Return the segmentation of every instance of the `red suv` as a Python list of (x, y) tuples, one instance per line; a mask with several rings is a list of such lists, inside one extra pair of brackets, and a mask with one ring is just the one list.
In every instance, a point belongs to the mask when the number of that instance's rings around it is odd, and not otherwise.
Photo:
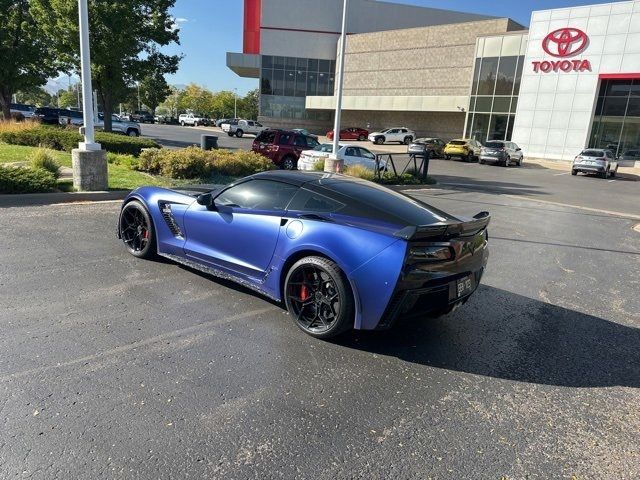
[[(367, 139), (369, 135), (369, 131), (361, 128), (351, 127), (353, 128), (347, 128), (340, 131), (340, 140), (356, 140), (363, 141)], [(328, 139), (332, 140), (334, 136), (334, 130), (326, 133)]]
[(290, 170), (296, 169), (298, 160), (302, 151), (314, 149), (319, 143), (312, 137), (299, 132), (284, 130), (269, 129), (262, 132), (253, 140), (252, 150), (272, 160), (274, 164), (283, 169)]

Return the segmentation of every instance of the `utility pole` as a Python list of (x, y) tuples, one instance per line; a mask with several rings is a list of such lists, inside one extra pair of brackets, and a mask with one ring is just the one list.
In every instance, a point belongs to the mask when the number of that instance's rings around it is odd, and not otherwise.
[(73, 179), (74, 189), (81, 191), (99, 191), (108, 189), (108, 176), (106, 156), (106, 152), (102, 151), (101, 145), (95, 142), (94, 133), (94, 117), (92, 95), (92, 88), (89, 33), (88, 10), (88, 0), (78, 0), (80, 41), (82, 96), (83, 100), (84, 142), (80, 142), (78, 148), (72, 151)]
[(234, 88), (234, 119), (238, 118), (237, 117), (237, 88)]
[(333, 150), (329, 157), (329, 161), (325, 163), (325, 171), (330, 172), (340, 171), (342, 167), (337, 156), (339, 147), (343, 89), (344, 67), (344, 62), (346, 43), (348, 4), (348, 0), (344, 0), (343, 7), (342, 28), (340, 40), (340, 51), (338, 60), (338, 64), (336, 96), (336, 106), (334, 124), (334, 129)]

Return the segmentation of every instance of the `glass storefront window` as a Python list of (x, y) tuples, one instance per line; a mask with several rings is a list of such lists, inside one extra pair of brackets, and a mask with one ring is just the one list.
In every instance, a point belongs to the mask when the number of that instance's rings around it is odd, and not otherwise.
[(284, 70), (277, 69), (273, 71), (273, 76), (272, 93), (275, 95), (284, 95), (285, 82), (284, 77)]
[(490, 114), (478, 114), (478, 113), (474, 115), (472, 125), (470, 129), (469, 137), (477, 140), (482, 143), (486, 141), (488, 129), (489, 129), (490, 118)]
[(284, 96), (295, 96), (295, 86), (296, 72), (292, 70), (285, 70), (285, 83)]
[(525, 57), (521, 56), (517, 58), (517, 65), (514, 83), (514, 86), (513, 95), (518, 95), (520, 87), (521, 81), (524, 62), (524, 58)]
[(512, 94), (515, 78), (516, 68), (518, 57), (512, 56), (508, 56), (506, 57), (501, 57), (499, 63), (496, 82), (495, 95), (510, 95)]
[(497, 71), (498, 69), (499, 57), (486, 57), (482, 59), (478, 85), (478, 95), (493, 95), (494, 93)]
[(617, 155), (622, 155), (625, 151), (640, 149), (640, 79), (633, 80), (603, 80), (600, 89), (600, 96), (598, 100), (591, 133), (589, 146), (593, 148), (609, 148)]
[(262, 68), (266, 68), (265, 69), (274, 67), (273, 66), (273, 58), (272, 56), (268, 56), (264, 55), (266, 56), (262, 56)]
[(306, 95), (307, 77), (307, 71), (297, 71), (296, 79), (296, 83), (294, 96), (299, 97), (303, 97)]
[(270, 69), (264, 69), (263, 67), (261, 75), (261, 94), (265, 94), (269, 95), (272, 94), (273, 71)]
[(478, 112), (491, 112), (492, 106), (492, 97), (488, 96), (478, 96), (480, 97), (476, 97), (475, 111)]
[(493, 98), (493, 103), (492, 112), (507, 113), (509, 112), (511, 100), (511, 97), (499, 97), (497, 96)]
[(472, 95), (476, 95), (477, 94), (478, 86), (478, 82), (480, 71), (481, 62), (482, 58), (476, 58), (474, 70), (474, 73), (472, 87)]
[[(506, 135), (508, 119), (509, 115), (497, 115), (493, 114), (491, 118), (487, 140), (504, 140)], [(478, 139), (479, 141), (484, 142), (484, 139)]]
[(275, 56), (277, 57), (273, 57), (273, 67), (276, 69), (285, 69), (285, 58), (283, 57)]
[(311, 96), (316, 95), (317, 95), (317, 73), (312, 73), (311, 70), (308, 74), (307, 81), (307, 95)]

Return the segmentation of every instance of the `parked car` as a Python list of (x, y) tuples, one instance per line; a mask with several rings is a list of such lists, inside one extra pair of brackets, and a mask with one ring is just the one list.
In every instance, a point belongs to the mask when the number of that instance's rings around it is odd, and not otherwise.
[(129, 121), (132, 121), (140, 123), (154, 123), (154, 116), (150, 112), (146, 111), (138, 110), (140, 111), (135, 111), (129, 115)]
[(427, 150), (429, 152), (430, 158), (440, 157), (444, 157), (444, 148), (446, 144), (441, 138), (420, 138), (413, 140), (408, 147), (407, 153), (412, 154), (422, 154), (424, 155)]
[(479, 160), (479, 164), (489, 163), (493, 163), (505, 166), (507, 167), (513, 164), (520, 166), (522, 165), (524, 156), (520, 147), (513, 142), (492, 140), (494, 141), (487, 141), (481, 149)]
[(395, 142), (402, 143), (409, 145), (416, 136), (414, 132), (404, 127), (399, 128), (390, 128), (382, 131), (369, 134), (368, 139), (372, 142), (379, 145), (390, 142)]
[(191, 113), (186, 114), (180, 114), (178, 120), (180, 124), (183, 127), (187, 125), (198, 127), (200, 125), (205, 125), (207, 121), (204, 117)]
[(619, 166), (628, 167), (632, 167), (637, 164), (635, 163), (640, 161), (640, 150), (636, 149), (631, 150), (627, 150), (618, 158), (618, 162)]
[(38, 107), (34, 113), (33, 118), (38, 120), (44, 124), (51, 124), (55, 125), (59, 124), (59, 119), (60, 109), (53, 107)]
[[(118, 236), (129, 253), (138, 259), (151, 259), (158, 255), (207, 273), (236, 282), (286, 306), (291, 320), (304, 332), (316, 338), (328, 339), (350, 329), (377, 330), (391, 328), (400, 317), (445, 315), (466, 302), (479, 287), (489, 256), (488, 237), (489, 213), (481, 212), (471, 218), (453, 216), (388, 188), (354, 177), (313, 172), (267, 171), (247, 177), (220, 189), (198, 193), (154, 187), (141, 187), (132, 192), (123, 200), (117, 225)], [(176, 288), (176, 279), (166, 278), (164, 288)]]
[(84, 122), (83, 112), (72, 110), (64, 109), (59, 110), (58, 123), (61, 125), (66, 125), (83, 126)]
[[(376, 166), (382, 170), (384, 166), (377, 165), (376, 159), (376, 155), (365, 148), (349, 144), (340, 144), (337, 155), (338, 159), (344, 160), (344, 166), (360, 165), (371, 170), (375, 170)], [(314, 170), (317, 163), (328, 157), (333, 151), (333, 143), (325, 143), (317, 146), (312, 150), (307, 150), (302, 152), (299, 158), (297, 166), (298, 170)]]
[(15, 114), (21, 114), (25, 119), (29, 119), (33, 117), (34, 113), (35, 113), (36, 107), (32, 105), (21, 104), (15, 103), (10, 103), (10, 113)]
[(288, 170), (292, 170), (296, 168), (300, 156), (303, 151), (314, 149), (319, 143), (313, 138), (303, 134), (288, 130), (269, 129), (261, 132), (254, 140), (252, 146), (253, 151), (271, 159), (276, 166)]
[[(121, 134), (133, 137), (137, 137), (141, 135), (141, 128), (139, 123), (127, 120), (114, 114), (112, 117), (112, 132)], [(97, 119), (94, 120), (95, 129), (104, 130), (104, 114), (99, 114)]]
[(615, 156), (611, 150), (603, 149), (585, 149), (573, 160), (571, 175), (576, 175), (580, 172), (585, 173), (595, 173), (605, 179), (610, 176), (615, 178), (618, 168), (618, 162), (615, 158)]
[(291, 130), (297, 133), (301, 133), (302, 134), (313, 138), (316, 140), (318, 140), (318, 136), (309, 132), (307, 129), (306, 129), (299, 128)]
[[(348, 128), (340, 130), (340, 136), (339, 140), (352, 140), (365, 141), (368, 137), (370, 133), (366, 130), (361, 128), (353, 127)], [(334, 138), (334, 132), (333, 130), (326, 133), (327, 138), (331, 140)]]
[(239, 120), (228, 123), (222, 124), (222, 130), (230, 136), (234, 136), (241, 138), (245, 134), (250, 134), (257, 135), (267, 128), (258, 122), (250, 120), (239, 119)]
[(482, 147), (481, 143), (474, 139), (456, 139), (448, 142), (444, 149), (445, 158), (450, 159), (453, 157), (457, 157), (464, 161), (470, 162), (480, 157)]

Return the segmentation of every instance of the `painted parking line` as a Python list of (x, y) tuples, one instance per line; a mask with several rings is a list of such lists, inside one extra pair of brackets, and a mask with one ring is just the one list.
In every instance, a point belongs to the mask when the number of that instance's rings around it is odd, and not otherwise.
[(615, 179), (613, 180), (609, 180), (608, 183), (611, 183), (617, 181)]

